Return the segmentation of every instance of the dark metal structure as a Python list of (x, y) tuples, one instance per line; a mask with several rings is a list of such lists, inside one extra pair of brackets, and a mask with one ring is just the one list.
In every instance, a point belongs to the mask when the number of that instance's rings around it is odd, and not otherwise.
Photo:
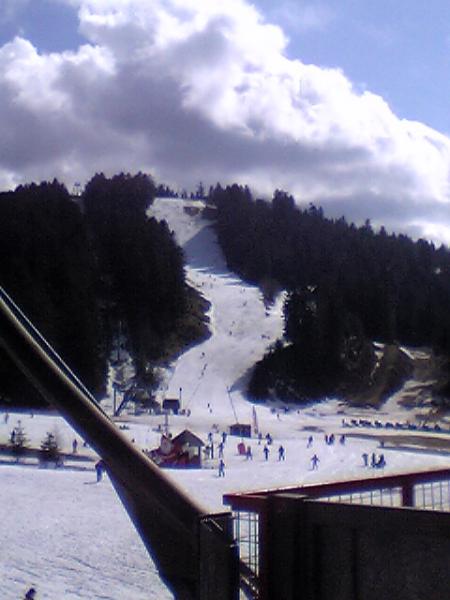
[(450, 586), (450, 468), (427, 471), (351, 480), (230, 494), (224, 495), (224, 503), (232, 508), (241, 561), (247, 566), (247, 580), (251, 585), (253, 597), (262, 600), (298, 599), (303, 600), (422, 600), (442, 600), (447, 597)]

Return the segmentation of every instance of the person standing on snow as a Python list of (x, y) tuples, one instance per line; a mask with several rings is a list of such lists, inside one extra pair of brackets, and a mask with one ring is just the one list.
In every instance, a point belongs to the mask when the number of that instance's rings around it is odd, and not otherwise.
[(218, 476), (220, 477), (224, 477), (225, 475), (225, 464), (223, 460), (221, 458), (219, 462), (218, 472)]
[(285, 459), (285, 450), (283, 446), (281, 444), (278, 450), (278, 460), (280, 461), (284, 461)]
[(320, 460), (316, 454), (315, 453), (311, 459), (312, 470), (317, 470), (318, 468), (318, 462), (319, 464)]
[(223, 454), (224, 446), (223, 442), (220, 442), (218, 445), (218, 452), (219, 458), (223, 458)]
[(269, 453), (269, 449), (267, 445), (265, 445), (263, 451), (266, 462), (268, 459)]
[(105, 471), (105, 465), (103, 461), (104, 460), (99, 460), (95, 465), (96, 474), (97, 480), (97, 482), (100, 482), (102, 480), (104, 469)]
[(384, 469), (384, 468), (386, 465), (384, 454), (381, 454), (378, 459), (376, 466), (378, 468)]

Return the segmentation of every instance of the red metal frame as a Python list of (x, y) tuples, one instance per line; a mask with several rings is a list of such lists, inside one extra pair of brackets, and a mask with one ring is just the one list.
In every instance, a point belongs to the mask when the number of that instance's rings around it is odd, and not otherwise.
[(254, 512), (259, 512), (264, 510), (265, 499), (273, 494), (286, 493), (293, 493), (315, 498), (338, 495), (397, 487), (402, 489), (402, 506), (414, 506), (413, 489), (416, 484), (450, 480), (450, 468), (377, 477), (316, 484), (308, 484), (301, 486), (292, 486), (261, 490), (249, 492), (231, 493), (223, 495), (223, 503), (230, 506), (232, 510)]
[(259, 577), (255, 575), (254, 580), (259, 589), (254, 598), (265, 598), (265, 590), (267, 586), (266, 547), (269, 538), (268, 521), (268, 508), (270, 497), (276, 494), (296, 494), (312, 498), (322, 498), (346, 495), (356, 492), (367, 492), (395, 488), (400, 489), (401, 503), (402, 507), (411, 507), (415, 506), (414, 487), (419, 484), (446, 481), (450, 481), (450, 468), (402, 474), (390, 475), (367, 479), (358, 479), (352, 480), (276, 488), (249, 492), (231, 493), (223, 495), (223, 503), (230, 506), (233, 511), (238, 512), (258, 513), (259, 527), (259, 540), (258, 544), (259, 554)]

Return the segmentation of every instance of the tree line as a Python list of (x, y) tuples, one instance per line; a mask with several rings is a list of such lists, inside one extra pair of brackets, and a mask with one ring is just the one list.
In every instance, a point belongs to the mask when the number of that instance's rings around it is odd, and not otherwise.
[[(155, 197), (155, 185), (151, 177), (139, 173), (135, 175), (122, 174), (109, 178), (99, 173), (89, 181), (81, 197), (72, 198), (63, 184), (57, 181), (19, 186), (15, 191), (0, 193), (0, 283), (86, 385), (99, 396), (105, 391), (108, 361), (116, 344), (125, 344), (133, 360), (138, 380), (146, 385), (153, 384), (153, 363), (167, 351), (167, 341), (188, 313), (193, 301), (185, 281), (183, 252), (176, 244), (167, 224), (148, 217), (146, 212)], [(37, 396), (19, 374), (3, 352), (0, 356), (0, 395), (4, 400), (38, 402)], [(189, 331), (194, 337), (199, 332)]]
[(431, 346), (439, 354), (450, 356), (450, 251), (444, 246), (435, 247), (433, 243), (421, 239), (414, 241), (404, 234), (387, 233), (384, 227), (375, 232), (369, 221), (359, 227), (345, 220), (326, 218), (321, 208), (312, 205), (299, 209), (291, 195), (277, 189), (270, 202), (255, 199), (248, 187), (234, 185), (222, 188), (219, 184), (209, 192), (209, 202), (217, 207), (217, 234), (229, 267), (247, 280), (260, 285), (263, 291), (286, 289), (284, 341), (277, 344), (256, 368), (249, 388), (253, 395), (262, 397), (278, 386), (284, 396), (300, 397), (307, 394), (333, 392), (343, 379), (349, 380), (362, 370), (368, 372), (372, 368), (374, 359), (369, 350), (369, 339), (387, 343), (395, 342), (416, 346)]

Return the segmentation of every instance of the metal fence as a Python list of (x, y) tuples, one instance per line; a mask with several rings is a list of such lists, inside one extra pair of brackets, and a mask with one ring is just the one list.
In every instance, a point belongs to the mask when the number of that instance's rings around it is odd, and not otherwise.
[(253, 575), (256, 582), (261, 577), (262, 565), (262, 556), (267, 538), (265, 526), (271, 496), (282, 493), (305, 497), (315, 500), (339, 504), (353, 504), (394, 508), (412, 507), (418, 509), (446, 512), (450, 512), (450, 468), (432, 471), (420, 472), (366, 479), (336, 482), (324, 484), (266, 490), (259, 492), (230, 494), (224, 495), (224, 503), (230, 506), (233, 512), (234, 536), (238, 544), (240, 560)]
[(234, 520), (234, 536), (238, 543), (240, 560), (249, 568), (257, 578), (259, 574), (259, 517), (258, 513), (252, 512), (237, 511), (233, 514)]
[(420, 508), (428, 510), (443, 511), (450, 512), (450, 480), (445, 481), (438, 481), (426, 483), (419, 483), (414, 486), (414, 505), (416, 508)]

